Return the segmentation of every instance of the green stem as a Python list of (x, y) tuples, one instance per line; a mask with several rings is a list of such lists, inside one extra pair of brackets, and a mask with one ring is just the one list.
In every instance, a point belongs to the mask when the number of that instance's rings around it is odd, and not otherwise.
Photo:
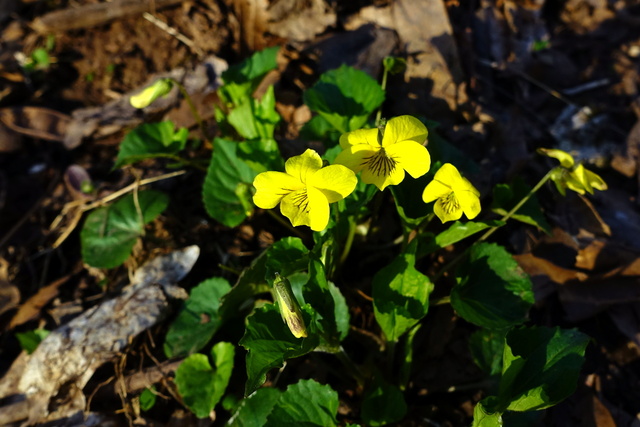
[(171, 79), (176, 85), (179, 89), (190, 109), (193, 116), (201, 130), (202, 134), (206, 139), (210, 141), (211, 137), (209, 136), (203, 121), (191, 97), (184, 86), (178, 81), (174, 79)]
[[(558, 167), (550, 170), (529, 192), (523, 199), (519, 202), (506, 214), (500, 219), (501, 222), (505, 222), (513, 216), (530, 198), (536, 192), (547, 182)], [(443, 267), (434, 277), (431, 281), (435, 282), (447, 271), (461, 260), (468, 252), (473, 245), (468, 247), (455, 258)], [(492, 227), (475, 242), (477, 243), (485, 240), (489, 237), (500, 227), (498, 226)]]
[[(550, 179), (552, 175), (559, 167), (552, 169), (530, 190), (529, 193), (506, 214), (499, 221), (505, 222), (513, 216), (542, 186)], [(484, 241), (496, 231), (500, 227), (492, 227), (483, 235), (478, 239), (478, 242)]]
[(363, 388), (366, 382), (366, 378), (360, 369), (351, 359), (345, 351), (341, 345), (339, 352), (334, 353), (336, 356), (343, 364), (352, 374), (359, 386)]
[(302, 232), (294, 227), (290, 223), (286, 221), (280, 216), (272, 210), (270, 209), (265, 210), (268, 214), (282, 225), (288, 229), (297, 236), (301, 238), (302, 240), (306, 240), (307, 238)]
[[(381, 85), (383, 92), (386, 92), (386, 88), (388, 75), (388, 71), (386, 67), (383, 67), (384, 71), (383, 70), (383, 75)], [(382, 104), (381, 104), (377, 112), (375, 123), (376, 127), (380, 125), (382, 114)]]
[(356, 226), (355, 222), (353, 218), (349, 218), (349, 227), (348, 234), (344, 243), (344, 247), (339, 260), (339, 266), (342, 266), (346, 260), (350, 252), (354, 239), (356, 230)]

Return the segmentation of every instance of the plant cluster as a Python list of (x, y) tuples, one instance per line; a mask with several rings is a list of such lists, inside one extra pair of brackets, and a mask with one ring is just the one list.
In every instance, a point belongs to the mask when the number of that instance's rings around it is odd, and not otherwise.
[[(210, 216), (227, 227), (236, 227), (260, 208), (290, 229), (292, 236), (275, 241), (244, 270), (233, 285), (222, 277), (213, 277), (194, 287), (167, 331), (163, 347), (167, 358), (185, 357), (174, 378), (180, 398), (198, 417), (207, 417), (219, 405), (230, 413), (227, 425), (338, 425), (339, 394), (329, 385), (307, 378), (285, 388), (263, 387), (272, 370), (283, 369), (287, 361), (318, 350), (335, 356), (362, 396), (359, 414), (342, 422), (382, 425), (402, 420), (408, 411), (404, 395), (420, 357), (414, 353), (414, 341), (432, 304), (450, 304), (461, 318), (478, 327), (468, 343), (474, 360), (489, 378), (488, 395), (474, 408), (474, 426), (501, 426), (504, 419), (555, 405), (574, 391), (589, 337), (575, 330), (526, 325), (534, 298), (531, 281), (504, 247), (486, 240), (509, 220), (520, 221), (547, 232), (549, 228), (534, 193), (551, 179), (563, 195), (567, 189), (582, 193), (606, 189), (604, 181), (561, 150), (549, 149), (542, 153), (561, 161), (532, 188), (521, 182), (495, 186), (489, 212), (481, 221), (481, 194), (460, 170), (470, 176), (478, 167), (436, 132), (436, 123), (410, 116), (370, 120), (385, 100), (385, 88), (364, 73), (346, 66), (323, 73), (318, 82), (304, 93), (304, 102), (316, 115), (301, 131), (302, 138), (324, 142), (323, 153), (309, 149), (284, 161), (274, 135), (279, 120), (272, 86), (259, 99), (252, 96), (265, 74), (276, 67), (276, 49), (268, 49), (225, 71), (215, 116), (223, 137), (215, 137), (209, 165), (194, 163), (183, 155), (189, 142), (187, 129), (175, 129), (172, 122), (145, 124), (131, 131), (122, 141), (115, 168), (150, 158), (168, 158), (176, 168), (206, 169), (202, 192), (203, 205)], [(342, 280), (342, 268), (348, 264), (355, 241), (365, 242), (378, 225), (376, 217), (382, 203), (393, 199), (403, 234), (396, 242), (394, 259), (374, 273), (371, 283), (372, 308), (379, 331), (380, 351), (357, 364), (342, 344), (350, 332), (350, 308), (343, 292), (353, 284)], [(86, 218), (81, 235), (83, 259), (87, 264), (101, 268), (113, 268), (125, 262), (146, 224), (162, 213), (170, 201), (167, 195), (157, 190), (134, 190), (113, 203), (93, 210)], [(238, 345), (246, 351), (246, 380), (244, 397), (235, 399), (225, 394), (237, 359)], [(180, 84), (171, 80), (160, 80), (131, 99), (132, 105), (142, 109)], [(454, 246), (459, 251), (436, 272), (426, 271), (421, 260), (433, 259), (442, 249), (474, 237), (476, 242)], [(238, 343), (216, 341), (217, 332), (225, 325), (240, 321), (245, 333)], [(384, 63), (385, 75), (402, 67), (402, 60), (387, 58)], [(156, 396), (148, 390), (140, 398), (144, 410), (153, 406)], [(273, 304), (263, 298), (271, 293)], [(197, 353), (209, 347), (209, 354)]]

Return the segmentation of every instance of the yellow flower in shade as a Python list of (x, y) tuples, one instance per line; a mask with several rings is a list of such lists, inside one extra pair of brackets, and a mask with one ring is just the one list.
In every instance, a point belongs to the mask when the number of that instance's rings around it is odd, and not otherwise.
[(472, 219), (476, 217), (481, 210), (479, 197), (480, 193), (466, 178), (462, 177), (456, 167), (449, 163), (445, 163), (436, 173), (433, 180), (426, 187), (423, 193), (423, 201), (427, 203), (437, 200), (434, 206), (434, 213), (443, 222), (459, 220), (464, 212), (468, 219)]
[(341, 165), (333, 165), (322, 167), (323, 163), (318, 153), (308, 148), (302, 155), (292, 157), (286, 161), (285, 166), (286, 173), (271, 171), (260, 173), (254, 180), (253, 184), (257, 191), (253, 197), (255, 205), (264, 209), (270, 209), (276, 207), (279, 203), (282, 214), (290, 220), (293, 226), (306, 225), (315, 231), (320, 231), (326, 228), (329, 220), (329, 204), (339, 201), (353, 192), (357, 183), (357, 179), (354, 173), (346, 167)]
[(551, 174), (551, 179), (560, 193), (564, 196), (567, 188), (580, 194), (588, 193), (593, 195), (594, 189), (601, 190), (607, 190), (607, 185), (601, 177), (593, 172), (587, 169), (581, 164), (575, 165), (575, 161), (569, 153), (558, 149), (551, 149), (539, 148), (538, 152), (547, 156), (557, 159), (562, 167), (554, 169)]
[(417, 178), (427, 173), (430, 167), (430, 156), (426, 148), (423, 144), (428, 134), (427, 128), (416, 118), (407, 115), (390, 119), (383, 130), (377, 129), (362, 129), (343, 134), (340, 138), (340, 145), (344, 150), (335, 158), (335, 163), (344, 165), (357, 173), (362, 171), (361, 178), (363, 182), (376, 185), (381, 191), (388, 186), (399, 184), (405, 178), (405, 171), (410, 174), (413, 178)]

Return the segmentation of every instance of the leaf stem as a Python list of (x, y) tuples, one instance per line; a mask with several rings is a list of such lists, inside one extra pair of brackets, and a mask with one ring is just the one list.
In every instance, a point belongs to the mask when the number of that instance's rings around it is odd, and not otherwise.
[[(381, 87), (383, 91), (386, 95), (386, 90), (388, 74), (389, 72), (387, 68), (383, 66), (383, 74), (381, 83)], [(382, 103), (377, 111), (375, 123), (376, 127), (380, 125), (382, 114)]]
[(342, 266), (346, 260), (349, 254), (354, 240), (356, 229), (356, 224), (353, 218), (349, 218), (349, 229), (339, 261), (339, 266)]
[[(520, 202), (519, 202), (506, 214), (499, 220), (504, 222), (511, 218), (530, 198), (534, 194), (547, 182), (558, 167), (552, 169), (545, 175), (539, 181)], [(448, 263), (433, 277), (432, 281), (435, 282), (447, 271), (465, 257), (473, 245), (470, 245), (456, 257)], [(500, 226), (493, 226), (474, 243), (482, 242), (492, 235)]]
[(360, 369), (352, 360), (345, 351), (341, 345), (340, 350), (334, 354), (352, 374), (358, 385), (363, 388), (366, 382), (366, 378)]
[(207, 140), (211, 141), (211, 137), (208, 133), (203, 121), (191, 97), (187, 91), (183, 84), (175, 79), (171, 79), (176, 85), (179, 89), (190, 109), (193, 116), (201, 130), (202, 134)]
[(273, 218), (297, 236), (301, 238), (302, 240), (306, 240), (308, 238), (301, 231), (292, 226), (289, 222), (285, 221), (282, 217), (277, 214), (271, 209), (267, 209), (266, 212)]

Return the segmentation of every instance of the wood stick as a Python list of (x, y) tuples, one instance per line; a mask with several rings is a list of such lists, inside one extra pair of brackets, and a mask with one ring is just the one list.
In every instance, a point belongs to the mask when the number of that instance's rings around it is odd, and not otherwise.
[(41, 34), (45, 34), (70, 30), (96, 27), (116, 19), (139, 14), (181, 3), (182, 0), (118, 0), (120, 1), (97, 3), (99, 4), (89, 4), (76, 8), (69, 8), (48, 13), (41, 17), (34, 20), (31, 25), (34, 30)]

